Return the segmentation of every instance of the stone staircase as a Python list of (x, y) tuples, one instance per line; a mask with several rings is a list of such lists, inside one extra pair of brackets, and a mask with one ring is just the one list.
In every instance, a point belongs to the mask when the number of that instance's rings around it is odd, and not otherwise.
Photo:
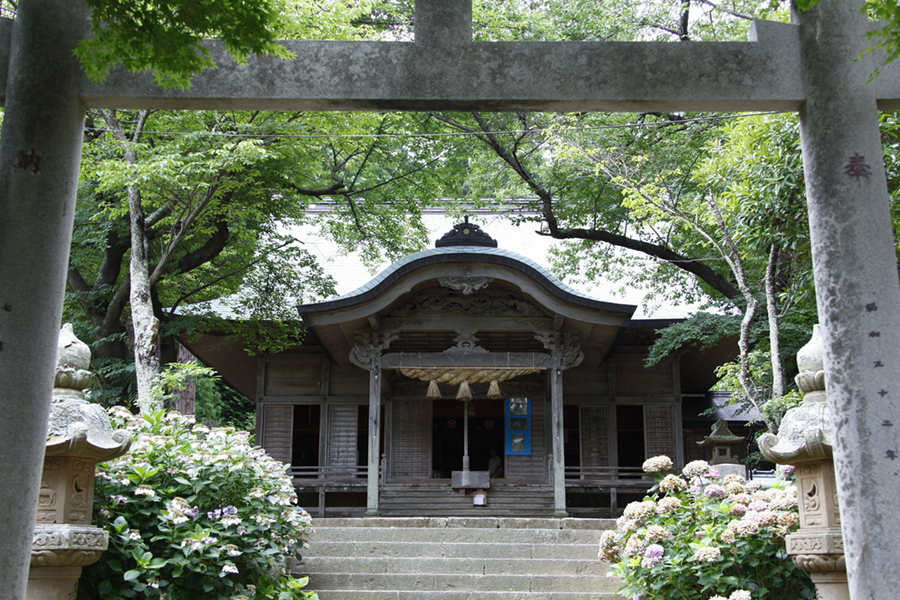
[(479, 516), (489, 511), (490, 516), (503, 517), (535, 517), (552, 515), (554, 509), (552, 485), (521, 485), (492, 482), (492, 486), (487, 492), (488, 503), (487, 507), (474, 506), (472, 492), (463, 493), (452, 489), (447, 480), (434, 480), (430, 481), (398, 484), (384, 484), (380, 491), (380, 509), (383, 514), (403, 517), (434, 516)]
[(296, 575), (310, 575), (308, 589), (318, 592), (321, 600), (622, 600), (615, 593), (620, 581), (606, 576), (608, 566), (597, 559), (598, 543), (602, 531), (614, 526), (614, 521), (602, 519), (572, 519), (480, 517), (429, 517), (389, 518), (321, 518), (314, 522), (315, 533), (310, 538), (311, 547), (293, 570)]

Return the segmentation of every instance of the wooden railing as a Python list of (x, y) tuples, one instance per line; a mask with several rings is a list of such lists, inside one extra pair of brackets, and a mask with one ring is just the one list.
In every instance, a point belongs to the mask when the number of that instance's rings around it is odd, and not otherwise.
[(291, 466), (288, 472), (294, 481), (295, 485), (303, 487), (336, 486), (358, 486), (363, 487), (367, 485), (368, 466)]
[[(367, 486), (368, 465), (346, 466), (320, 466), (293, 466), (289, 468), (288, 472), (297, 486), (307, 486), (311, 487), (320, 486)], [(379, 475), (380, 483), (384, 484), (386, 480), (386, 455), (382, 455), (379, 466)]]
[(634, 487), (651, 487), (655, 479), (651, 474), (644, 473), (640, 467), (602, 466), (565, 466), (565, 477), (567, 486), (576, 486), (580, 484), (589, 486), (609, 484), (613, 482), (623, 487), (633, 484)]
[(580, 489), (585, 492), (598, 491), (609, 494), (609, 506), (610, 516), (615, 517), (619, 514), (618, 499), (619, 491), (626, 493), (642, 493), (651, 488), (655, 483), (655, 478), (650, 474), (644, 473), (640, 467), (607, 467), (565, 466), (565, 486), (574, 492)]

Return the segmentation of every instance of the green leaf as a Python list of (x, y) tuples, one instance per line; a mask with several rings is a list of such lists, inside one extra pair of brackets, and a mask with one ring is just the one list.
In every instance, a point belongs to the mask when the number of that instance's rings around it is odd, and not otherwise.
[(110, 580), (106, 579), (99, 583), (97, 590), (100, 595), (104, 595), (109, 594), (112, 590), (112, 584)]
[(125, 573), (123, 577), (124, 581), (135, 581), (141, 575), (142, 571), (140, 570), (130, 570)]

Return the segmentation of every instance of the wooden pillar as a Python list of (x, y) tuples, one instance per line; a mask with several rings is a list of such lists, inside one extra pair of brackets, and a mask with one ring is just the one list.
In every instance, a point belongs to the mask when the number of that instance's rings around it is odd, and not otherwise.
[(563, 418), (563, 371), (581, 363), (583, 356), (576, 335), (562, 332), (558, 331), (537, 332), (535, 336), (545, 347), (551, 351), (552, 365), (550, 372), (551, 400), (551, 430), (553, 454), (554, 516), (566, 517), (565, 468)]
[(370, 368), (369, 403), (369, 413), (368, 422), (369, 440), (367, 486), (367, 505), (366, 516), (377, 516), (379, 512), (379, 477), (380, 455), (380, 425), (381, 403), (381, 354), (372, 357), (372, 364)]
[(564, 447), (563, 414), (563, 390), (562, 369), (556, 365), (550, 370), (551, 386), (551, 425), (553, 456), (554, 508), (554, 517), (567, 517), (566, 505)]
[(398, 335), (389, 332), (374, 331), (359, 333), (356, 337), (356, 343), (350, 354), (350, 359), (355, 365), (368, 370), (370, 374), (369, 397), (369, 415), (368, 422), (369, 442), (367, 484), (367, 505), (366, 516), (377, 516), (379, 512), (380, 425), (381, 405), (382, 370), (382, 353)]

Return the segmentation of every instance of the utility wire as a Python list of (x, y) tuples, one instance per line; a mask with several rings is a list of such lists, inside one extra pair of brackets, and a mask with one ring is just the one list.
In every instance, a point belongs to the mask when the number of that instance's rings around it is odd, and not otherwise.
[[(232, 138), (265, 139), (278, 138), (301, 139), (369, 138), (431, 138), (534, 133), (547, 132), (597, 131), (618, 129), (658, 127), (701, 122), (720, 121), (778, 114), (783, 114), (790, 111), (767, 111), (729, 115), (716, 115), (686, 119), (648, 122), (639, 122), (609, 125), (578, 127), (544, 128), (493, 131), (489, 132), (475, 131), (431, 133), (370, 133), (348, 134), (267, 134), (212, 132), (154, 131), (145, 130), (143, 134), (217, 137)], [(84, 127), (85, 131), (93, 131), (104, 132), (107, 128), (93, 127)]]

